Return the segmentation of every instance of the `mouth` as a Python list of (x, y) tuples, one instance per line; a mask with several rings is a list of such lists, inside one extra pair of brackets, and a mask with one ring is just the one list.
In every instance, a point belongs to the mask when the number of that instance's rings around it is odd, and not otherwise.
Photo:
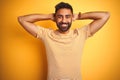
[(62, 27), (67, 27), (69, 25), (67, 24), (61, 24)]
[(69, 24), (65, 23), (60, 24), (61, 26), (61, 28), (67, 28)]
[(63, 32), (67, 31), (70, 27), (71, 25), (68, 23), (61, 23), (57, 24), (58, 28)]

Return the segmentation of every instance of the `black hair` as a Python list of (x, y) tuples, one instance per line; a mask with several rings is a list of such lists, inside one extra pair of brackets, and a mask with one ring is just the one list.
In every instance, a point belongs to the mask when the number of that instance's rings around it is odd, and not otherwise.
[(69, 3), (61, 2), (59, 3), (55, 6), (55, 13), (60, 9), (65, 8), (70, 9), (73, 14), (73, 9), (71, 5)]

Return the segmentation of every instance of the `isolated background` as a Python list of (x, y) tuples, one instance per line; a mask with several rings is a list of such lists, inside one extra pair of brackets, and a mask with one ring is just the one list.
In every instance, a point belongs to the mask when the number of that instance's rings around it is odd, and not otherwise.
[[(36, 13), (42, 13), (46, 14), (55, 12), (54, 11), (54, 6), (62, 0), (5, 0), (0, 0), (0, 32), (1, 38), (0, 51), (1, 69), (1, 80), (46, 80), (47, 70), (47, 64), (45, 50), (43, 43), (39, 40), (35, 38), (25, 31), (19, 24), (17, 20), (17, 17), (22, 15)], [(120, 1), (118, 0), (63, 0), (64, 1), (69, 3), (73, 6), (74, 10), (74, 13), (82, 12), (82, 13), (90, 11), (109, 11), (111, 15), (110, 19), (109, 20), (105, 26), (92, 37), (87, 40), (85, 46), (82, 58), (82, 70), (83, 80), (120, 80), (120, 20), (119, 22), (120, 16)], [(35, 24), (50, 28), (56, 29), (56, 26), (54, 22), (50, 21), (40, 21), (42, 22), (38, 22)], [(77, 21), (73, 22), (72, 28), (80, 27), (90, 22), (89, 20), (85, 20), (83, 21)], [(74, 63), (70, 63), (73, 64), (74, 66)]]

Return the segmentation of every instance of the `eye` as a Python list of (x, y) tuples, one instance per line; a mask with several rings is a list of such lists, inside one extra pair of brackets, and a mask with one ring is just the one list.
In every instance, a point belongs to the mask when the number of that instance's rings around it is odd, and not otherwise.
[(62, 16), (60, 15), (58, 15), (57, 18), (62, 18)]
[(70, 15), (66, 15), (66, 18), (71, 18), (71, 16)]

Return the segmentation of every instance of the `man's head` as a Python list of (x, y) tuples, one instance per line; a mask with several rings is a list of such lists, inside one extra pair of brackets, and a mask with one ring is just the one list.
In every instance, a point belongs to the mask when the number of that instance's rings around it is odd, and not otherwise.
[(71, 26), (73, 17), (73, 10), (71, 5), (67, 3), (62, 2), (58, 4), (55, 6), (55, 19), (57, 26), (59, 29), (59, 31), (64, 32), (68, 31)]
[(58, 3), (55, 7), (55, 12), (56, 14), (58, 10), (60, 9), (67, 8), (65, 9), (70, 9), (73, 15), (73, 9), (71, 5), (67, 3), (63, 2)]

